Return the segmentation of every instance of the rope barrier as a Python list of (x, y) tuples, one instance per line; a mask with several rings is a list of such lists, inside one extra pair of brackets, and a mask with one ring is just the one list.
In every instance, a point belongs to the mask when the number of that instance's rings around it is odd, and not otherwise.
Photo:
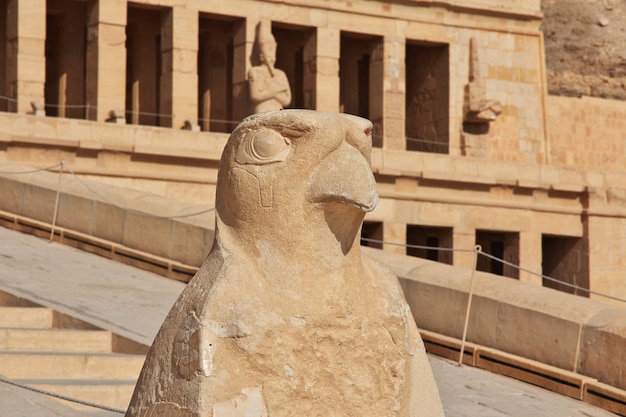
[[(477, 253), (488, 258), (502, 263), (506, 265), (527, 273), (570, 288), (616, 301), (626, 303), (626, 299), (624, 299), (595, 291), (548, 276), (522, 267), (490, 254), (480, 249)], [(407, 244), (392, 242), (388, 242), (380, 240), (368, 238), (361, 238), (362, 241), (411, 248), (427, 250), (433, 250), (445, 252), (474, 252), (477, 250), (475, 249), (445, 248)]]
[[(408, 136), (403, 138), (404, 139), (409, 142), (423, 143), (428, 144), (444, 147), (448, 147), (449, 145), (448, 140), (444, 141), (435, 141), (426, 139), (409, 137)], [(381, 135), (374, 135), (372, 136), (374, 139), (381, 140), (385, 138), (385, 137)], [(394, 138), (388, 137), (386, 138), (388, 139), (392, 139)]]
[(0, 171), (0, 174), (14, 175), (25, 174), (31, 174), (44, 171), (49, 171), (53, 169), (58, 168), (62, 166), (62, 162), (54, 165), (47, 167), (39, 169), (24, 171)]
[(240, 124), (241, 120), (229, 120), (223, 119), (203, 118), (198, 118), (199, 123), (200, 122), (205, 122), (207, 121), (213, 123), (222, 123), (234, 125)]
[(79, 104), (62, 104), (64, 105), (59, 104), (45, 103), (44, 105), (45, 107), (54, 108), (63, 108), (72, 109), (76, 108), (93, 109), (97, 109), (97, 107), (89, 104), (83, 104), (85, 105)]
[(520, 266), (496, 257), (481, 250), (479, 253), (487, 258), (495, 260), (524, 272), (540, 277), (547, 280), (570, 288), (606, 298), (616, 301), (626, 303), (626, 299), (624, 299), (609, 295), (605, 294), (592, 290), (573, 284), (559, 280), (555, 278), (544, 275), (527, 269)]
[(82, 185), (94, 195), (103, 201), (115, 207), (120, 209), (131, 213), (136, 214), (146, 215), (154, 218), (167, 219), (177, 219), (186, 218), (208, 213), (213, 211), (216, 209), (213, 207), (207, 209), (191, 213), (178, 215), (168, 216), (163, 216), (138, 210), (137, 210), (120, 205), (107, 198), (103, 196), (95, 190), (88, 184), (76, 175), (74, 171), (66, 164), (62, 162), (63, 165), (76, 181)]
[[(145, 215), (155, 218), (174, 220), (196, 216), (208, 213), (214, 211), (215, 207), (191, 213), (168, 216), (163, 216), (138, 210), (123, 206), (103, 196), (95, 190), (87, 183), (75, 174), (75, 173), (63, 160), (59, 163), (48, 167), (35, 170), (13, 172), (9, 171), (0, 171), (0, 174), (30, 174), (44, 171), (48, 171), (60, 167), (60, 177), (64, 168), (68, 171), (75, 180), (97, 197), (103, 201), (119, 209), (135, 214)], [(573, 284), (533, 271), (499, 258), (487, 253), (480, 249), (478, 254), (512, 267), (524, 272), (575, 290), (620, 302), (626, 303), (626, 299), (624, 299), (599, 292)], [(361, 241), (416, 249), (441, 251), (446, 252), (475, 252), (475, 249), (445, 248), (389, 242), (380, 240), (362, 237)], [(60, 178), (59, 176), (58, 191), (60, 190)], [(55, 212), (57, 206), (55, 203)]]
[(439, 251), (448, 252), (474, 252), (474, 250), (472, 249), (446, 248), (425, 246), (409, 244), (398, 243), (394, 242), (390, 242), (361, 237), (360, 240), (368, 242), (377, 243), (381, 243), (386, 245), (397, 246), (405, 247), (415, 249), (421, 249), (425, 250), (434, 249)]
[[(156, 218), (167, 219), (171, 220), (192, 217), (208, 213), (214, 211), (214, 207), (192, 213), (169, 216), (162, 216), (151, 213), (133, 209), (120, 205), (109, 199), (103, 196), (95, 190), (87, 183), (75, 174), (75, 173), (63, 160), (59, 163), (51, 166), (35, 170), (21, 171), (0, 171), (0, 176), (5, 174), (9, 175), (30, 174), (46, 171), (50, 171), (56, 168), (59, 168), (59, 179), (57, 185), (57, 200), (60, 189), (61, 177), (64, 168), (70, 173), (72, 177), (95, 196), (107, 203), (117, 208), (131, 213), (144, 215)], [(55, 205), (55, 215), (52, 216), (56, 218), (56, 213), (58, 206), (58, 199)], [(54, 232), (54, 224), (53, 226), (52, 233)]]
[(472, 301), (473, 297), (474, 282), (475, 272), (477, 268), (478, 255), (482, 249), (480, 245), (475, 245), (474, 250), (474, 264), (471, 275), (470, 280), (470, 285), (468, 293), (468, 300), (467, 305), (464, 325), (461, 345), (460, 348), (459, 362), (459, 366), (462, 365), (462, 362), (466, 340)]
[(125, 110), (124, 113), (127, 114), (131, 115), (150, 116), (162, 118), (172, 118), (176, 117), (175, 115), (171, 114), (163, 114), (159, 113), (147, 112), (128, 110)]
[(60, 394), (45, 390), (33, 387), (10, 380), (0, 375), (0, 382), (1, 382), (48, 396), (79, 404), (96, 408), (117, 413), (124, 414), (127, 412), (124, 410), (95, 403), (78, 399)]
[(0, 100), (4, 100), (4, 101), (17, 103), (18, 101), (19, 100), (11, 97), (0, 95)]

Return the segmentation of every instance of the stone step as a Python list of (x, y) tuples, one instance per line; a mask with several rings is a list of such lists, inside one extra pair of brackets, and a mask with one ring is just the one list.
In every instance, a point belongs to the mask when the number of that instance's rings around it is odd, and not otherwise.
[(133, 355), (109, 353), (65, 353), (43, 352), (0, 352), (0, 374), (10, 379), (27, 379), (31, 378), (42, 379), (121, 379), (130, 380), (137, 379), (145, 359), (144, 355)]
[(0, 327), (43, 328), (50, 328), (53, 326), (54, 318), (54, 313), (52, 309), (41, 307), (0, 307)]
[(60, 329), (6, 328), (0, 327), (0, 351), (32, 351), (55, 352), (79, 352), (110, 353), (112, 350), (112, 334), (107, 331)]
[[(109, 380), (73, 379), (69, 380), (63, 379), (19, 379), (13, 381), (17, 383), (47, 391), (83, 401), (125, 410), (128, 406), (136, 383), (136, 379), (128, 380)], [(64, 403), (74, 408), (81, 410), (95, 410), (93, 407), (70, 401)]]

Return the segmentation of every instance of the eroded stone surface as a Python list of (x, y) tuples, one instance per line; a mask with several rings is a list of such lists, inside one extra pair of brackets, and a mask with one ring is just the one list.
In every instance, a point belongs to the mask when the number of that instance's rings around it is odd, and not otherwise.
[(498, 100), (492, 99), (488, 99), (486, 93), (485, 81), (481, 75), (477, 42), (475, 38), (470, 38), (470, 71), (469, 84), (467, 85), (466, 102), (466, 108), (464, 122), (469, 123), (488, 123), (496, 120), (497, 116), (501, 113), (503, 109), (502, 105)]
[[(216, 237), (211, 253), (173, 307), (156, 338), (137, 385), (127, 416), (148, 416), (164, 404), (176, 404), (178, 414), (189, 412), (194, 416), (443, 416), (439, 395), (426, 358), (424, 348), (394, 274), (360, 254), (359, 231), (365, 212), (375, 208), (378, 197), (369, 163), (372, 125), (369, 121), (352, 116), (308, 111), (287, 110), (250, 116), (232, 133), (221, 160), (216, 205)], [(243, 159), (241, 149), (263, 149), (262, 153), (246, 151)]]

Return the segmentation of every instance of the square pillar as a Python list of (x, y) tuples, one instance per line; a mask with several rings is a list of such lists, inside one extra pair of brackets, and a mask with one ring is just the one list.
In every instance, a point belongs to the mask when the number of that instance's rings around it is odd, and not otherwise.
[(474, 269), (474, 253), (472, 252), (476, 243), (475, 229), (461, 229), (455, 228), (453, 231), (453, 248), (458, 249), (467, 250), (468, 252), (462, 251), (454, 252), (453, 259), (453, 266), (469, 269)]
[(340, 30), (319, 27), (307, 37), (304, 49), (304, 64), (305, 68), (304, 81), (304, 97), (305, 108), (331, 112), (338, 112), (340, 103), (340, 84), (339, 73), (340, 39)]
[(374, 136), (379, 139), (374, 141), (374, 145), (389, 149), (405, 150), (405, 89), (405, 38), (385, 37), (372, 50), (372, 60), (370, 69), (371, 75), (370, 87), (371, 91), (370, 106), (370, 114), (375, 127)]
[(248, 79), (247, 75), (251, 65), (251, 61), (256, 33), (256, 26), (260, 19), (248, 18), (236, 24), (234, 28), (233, 51), (233, 72), (232, 76), (233, 88), (233, 117), (234, 121), (241, 121), (250, 114), (249, 107)]
[(126, 84), (126, 46), (127, 0), (92, 0), (89, 4), (86, 77), (86, 97), (88, 106), (87, 119), (92, 120), (104, 121), (108, 119), (111, 111), (123, 113), (125, 108)]
[[(383, 250), (404, 255), (406, 254), (406, 229), (407, 227), (405, 223), (389, 222), (384, 222), (383, 227), (383, 241), (387, 243), (383, 244)], [(388, 243), (398, 243), (398, 245), (394, 245)]]
[[(541, 233), (531, 232), (519, 232), (519, 266), (524, 269), (535, 272), (538, 274), (542, 274), (542, 237)], [(542, 286), (542, 277), (520, 270), (519, 273), (519, 280)]]
[(9, 0), (7, 6), (7, 74), (8, 96), (18, 101), (9, 102), (8, 111), (23, 113), (32, 113), (31, 101), (39, 106), (43, 106), (45, 99), (44, 91), (45, 83), (45, 47), (46, 25), (46, 0)]
[(160, 106), (159, 113), (172, 116), (170, 123), (163, 119), (161, 125), (167, 124), (174, 128), (197, 126), (198, 88), (198, 72), (197, 68), (199, 40), (198, 36), (199, 24), (199, 16), (197, 11), (176, 7), (165, 12), (162, 27), (162, 69), (160, 87)]

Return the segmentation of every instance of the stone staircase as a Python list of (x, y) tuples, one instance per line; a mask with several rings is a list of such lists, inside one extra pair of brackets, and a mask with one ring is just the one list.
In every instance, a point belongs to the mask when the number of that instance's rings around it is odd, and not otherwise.
[[(17, 383), (48, 391), (65, 396), (118, 409), (126, 410), (145, 357), (148, 347), (132, 341), (69, 316), (4, 292), (0, 292), (0, 376)], [(68, 405), (81, 410), (94, 410), (94, 407), (63, 401)]]

